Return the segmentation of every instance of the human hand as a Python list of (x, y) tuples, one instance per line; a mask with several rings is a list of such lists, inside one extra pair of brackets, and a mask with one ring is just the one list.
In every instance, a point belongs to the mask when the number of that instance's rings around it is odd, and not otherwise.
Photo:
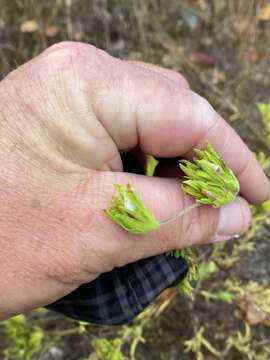
[(0, 118), (1, 195), (0, 210), (0, 318), (6, 318), (14, 314), (50, 303), (74, 290), (81, 284), (93, 280), (100, 274), (143, 258), (162, 253), (168, 250), (213, 241), (219, 241), (244, 232), (250, 223), (250, 212), (246, 201), (241, 198), (219, 210), (208, 207), (202, 207), (146, 236), (136, 236), (123, 231), (104, 216), (103, 210), (111, 200), (115, 182), (124, 183), (131, 180), (146, 205), (151, 209), (158, 219), (166, 218), (181, 208), (188, 206), (190, 199), (180, 190), (179, 181), (173, 178), (149, 178), (145, 176), (123, 173), (120, 153), (139, 147), (141, 152), (161, 157), (189, 156), (195, 147), (200, 147), (207, 139), (222, 156), (238, 177), (241, 187), (241, 195), (251, 203), (260, 203), (269, 197), (269, 183), (252, 154), (236, 133), (212, 108), (207, 101), (190, 90), (184, 78), (175, 72), (150, 65), (119, 60), (92, 46), (80, 43), (65, 42), (55, 45), (8, 75), (0, 84), (1, 105)]

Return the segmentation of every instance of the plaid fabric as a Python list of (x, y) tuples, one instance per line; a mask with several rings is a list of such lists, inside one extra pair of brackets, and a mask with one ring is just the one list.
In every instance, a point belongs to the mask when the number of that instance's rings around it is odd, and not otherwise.
[(116, 325), (125, 323), (145, 309), (165, 288), (174, 286), (184, 278), (188, 270), (188, 266), (183, 258), (175, 259), (174, 257), (163, 255), (159, 255), (130, 264), (101, 275), (95, 280), (81, 286), (75, 291), (54, 303), (48, 306), (48, 308), (62, 313), (72, 318), (79, 320), (100, 324)]

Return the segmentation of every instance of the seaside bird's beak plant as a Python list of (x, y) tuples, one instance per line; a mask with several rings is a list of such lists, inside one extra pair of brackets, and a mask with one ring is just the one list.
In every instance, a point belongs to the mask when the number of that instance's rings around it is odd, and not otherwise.
[(151, 211), (145, 207), (142, 201), (135, 191), (133, 187), (130, 182), (126, 186), (119, 184), (114, 185), (119, 195), (113, 197), (111, 202), (109, 206), (105, 211), (106, 215), (117, 224), (119, 225), (127, 231), (136, 234), (146, 234), (158, 228), (160, 224), (155, 218)]
[[(120, 184), (115, 184), (115, 188), (118, 194), (113, 197), (111, 202), (105, 212), (106, 216), (127, 231), (136, 234), (147, 234), (157, 229), (161, 226), (176, 219), (184, 215), (196, 207), (203, 205), (210, 205), (216, 208), (229, 203), (233, 201), (239, 192), (239, 184), (237, 179), (232, 170), (226, 166), (220, 155), (216, 152), (210, 144), (206, 141), (204, 150), (195, 149), (195, 156), (192, 162), (185, 160), (181, 160), (179, 164), (180, 168), (185, 174), (184, 179), (181, 185), (183, 191), (194, 199), (195, 203), (173, 215), (167, 219), (157, 220), (150, 210), (144, 206), (143, 202), (137, 194), (130, 182), (125, 186)], [(185, 257), (189, 265), (191, 278), (196, 280), (196, 268), (194, 258), (190, 249), (171, 250), (168, 254), (177, 258), (181, 256)], [(182, 283), (182, 291), (190, 296), (192, 289), (188, 281)], [(151, 156), (149, 164), (153, 165), (153, 159)]]

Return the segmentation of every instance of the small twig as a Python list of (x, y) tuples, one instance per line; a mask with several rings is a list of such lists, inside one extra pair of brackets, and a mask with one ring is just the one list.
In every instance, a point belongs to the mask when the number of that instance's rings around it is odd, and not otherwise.
[(212, 253), (213, 249), (214, 248), (210, 248), (208, 249), (202, 253), (197, 257), (197, 261), (199, 262), (206, 259), (207, 256)]

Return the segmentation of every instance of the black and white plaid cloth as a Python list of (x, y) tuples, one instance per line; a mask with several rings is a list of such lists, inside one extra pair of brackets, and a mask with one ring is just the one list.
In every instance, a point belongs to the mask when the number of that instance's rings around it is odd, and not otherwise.
[(132, 263), (121, 268), (117, 268), (110, 272), (102, 274), (95, 280), (89, 283), (83, 285), (73, 292), (47, 307), (62, 313), (72, 318), (79, 320), (100, 324), (116, 325), (125, 323), (137, 315), (146, 307), (166, 288), (174, 286), (184, 278), (188, 270), (188, 266), (183, 258), (176, 258), (164, 255), (160, 255)]
[[(142, 311), (166, 288), (174, 286), (182, 280), (187, 273), (188, 269), (186, 261), (182, 258), (177, 259), (171, 256), (159, 255), (129, 264), (121, 268), (117, 268), (110, 272), (102, 274), (95, 280), (87, 284), (82, 285), (76, 290), (63, 298), (52, 304), (48, 308), (62, 313), (72, 318), (79, 320), (100, 324), (116, 325), (126, 323)], [(140, 164), (132, 154), (128, 153), (122, 155), (122, 159), (125, 171), (140, 174), (145, 174)]]

